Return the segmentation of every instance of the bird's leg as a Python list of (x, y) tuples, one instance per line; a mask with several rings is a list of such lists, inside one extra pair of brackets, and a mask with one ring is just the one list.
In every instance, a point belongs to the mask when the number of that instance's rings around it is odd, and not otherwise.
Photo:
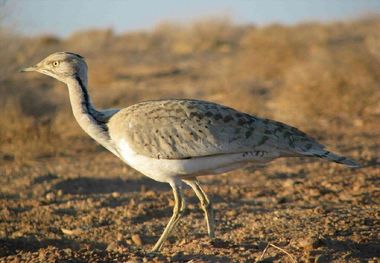
[(181, 209), (184, 205), (183, 202), (182, 185), (177, 183), (172, 183), (171, 186), (173, 190), (174, 199), (175, 203), (173, 210), (173, 214), (164, 231), (154, 246), (152, 250), (152, 252), (159, 251), (169, 235), (175, 226), (181, 216)]
[[(175, 227), (183, 215), (186, 207), (186, 202), (183, 194), (182, 187), (182, 183), (181, 186), (179, 188), (179, 198), (180, 196), (178, 203), (180, 207), (179, 209), (178, 216), (177, 215), (176, 219), (171, 226), (170, 230), (168, 232), (168, 236)], [(173, 213), (174, 215), (174, 212)]]
[(180, 218), (184, 215), (186, 208), (186, 200), (183, 194), (183, 191), (180, 191), (181, 198), (182, 200), (180, 209), (179, 214), (180, 214), (177, 218), (177, 219), (174, 224), (174, 226), (176, 226)]
[(212, 204), (206, 194), (201, 187), (197, 179), (192, 179), (194, 180), (182, 180), (187, 184), (193, 189), (200, 201), (202, 209), (204, 212), (207, 225), (208, 234), (210, 238), (214, 238), (215, 236), (214, 230), (215, 228), (214, 213), (212, 208)]

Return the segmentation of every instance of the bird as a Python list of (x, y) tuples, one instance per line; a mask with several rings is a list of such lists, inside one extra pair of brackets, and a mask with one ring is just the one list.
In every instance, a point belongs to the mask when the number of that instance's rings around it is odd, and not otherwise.
[(173, 213), (163, 232), (153, 247), (152, 252), (158, 252), (184, 213), (186, 206), (183, 190), (185, 185), (190, 186), (198, 198), (205, 218), (209, 239), (215, 239), (215, 228), (214, 213), (211, 200), (202, 188), (198, 180), (199, 176), (220, 174), (240, 168), (249, 163), (266, 163), (281, 157), (316, 157), (351, 167), (360, 167), (360, 164), (353, 160), (326, 150), (325, 146), (295, 127), (276, 121), (251, 115), (216, 103), (192, 99), (176, 99), (156, 100), (141, 102), (122, 109), (97, 110), (91, 101), (88, 89), (88, 67), (84, 57), (75, 53), (63, 51), (51, 54), (35, 65), (21, 70), (23, 72), (35, 71), (52, 77), (66, 84), (73, 114), (80, 127), (90, 136), (132, 168), (157, 181), (170, 184), (174, 197)]

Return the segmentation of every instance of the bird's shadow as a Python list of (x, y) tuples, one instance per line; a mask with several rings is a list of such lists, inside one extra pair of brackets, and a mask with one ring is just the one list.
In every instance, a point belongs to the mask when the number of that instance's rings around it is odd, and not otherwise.
[(192, 261), (199, 262), (231, 262), (231, 258), (226, 256), (209, 255), (200, 253), (191, 254), (193, 253), (188, 254), (178, 253), (171, 258), (171, 262), (194, 262)]
[[(68, 259), (65, 259), (71, 262), (69, 259), (74, 259), (77, 253), (86, 253), (87, 250), (91, 250), (91, 254), (95, 257), (103, 258), (109, 256), (109, 252), (106, 250), (107, 244), (90, 241), (86, 241), (86, 245), (82, 242), (66, 238), (60, 239), (47, 239), (37, 240), (37, 238), (31, 237), (19, 237), (15, 238), (0, 238), (0, 258), (5, 258), (20, 253), (20, 251), (33, 253), (46, 248), (51, 247), (51, 249), (56, 249), (60, 251), (59, 254)], [(194, 253), (186, 254), (179, 252), (170, 256), (170, 262), (183, 262), (196, 259), (198, 260), (210, 262), (231, 262), (228, 256), (208, 255), (201, 253)], [(124, 253), (132, 253), (138, 256), (159, 259), (163, 260), (168, 258), (164, 254), (158, 253), (153, 254), (147, 250), (132, 246), (126, 246), (128, 252)], [(47, 252), (44, 250), (42, 255)], [(86, 249), (82, 247), (86, 246)]]
[(343, 252), (347, 254), (346, 259), (349, 261), (356, 261), (353, 259), (361, 259), (359, 260), (378, 258), (380, 257), (380, 240), (376, 239), (370, 240), (366, 242), (356, 242), (352, 240), (339, 240), (332, 238), (324, 238), (319, 241), (321, 246), (327, 247), (330, 251), (339, 252)]
[(160, 183), (146, 177), (143, 177), (135, 179), (109, 178), (77, 177), (79, 178), (70, 178), (56, 183), (53, 187), (54, 190), (61, 190), (64, 194), (83, 195), (99, 194), (120, 193), (126, 193), (146, 191), (150, 190), (159, 192), (166, 191), (170, 191), (170, 186), (166, 184)]
[[(64, 249), (68, 248), (74, 251), (79, 251), (82, 244), (78, 241), (63, 237), (62, 239), (38, 239), (32, 236), (22, 236), (24, 237), (10, 238), (0, 238), (0, 257), (4, 257), (17, 254), (20, 251), (35, 252), (42, 248), (46, 248), (50, 246), (55, 247), (59, 249)], [(93, 241), (86, 241), (86, 244), (90, 247), (94, 249), (103, 250), (106, 248), (106, 244)]]

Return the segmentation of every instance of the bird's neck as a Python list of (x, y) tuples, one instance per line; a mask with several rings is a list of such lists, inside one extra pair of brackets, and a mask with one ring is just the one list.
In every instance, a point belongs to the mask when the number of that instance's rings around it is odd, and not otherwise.
[(89, 135), (103, 146), (109, 150), (117, 155), (117, 154), (111, 140), (110, 139), (108, 131), (107, 122), (102, 113), (96, 110), (91, 101), (87, 88), (87, 79), (82, 79), (78, 76), (75, 77), (73, 77), (66, 81), (67, 86), (68, 86), (71, 105), (74, 116), (81, 128)]

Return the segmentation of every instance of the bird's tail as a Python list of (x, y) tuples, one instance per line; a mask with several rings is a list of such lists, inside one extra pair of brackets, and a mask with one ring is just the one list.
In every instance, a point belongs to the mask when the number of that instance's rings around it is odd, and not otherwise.
[(342, 156), (336, 154), (329, 151), (323, 149), (319, 149), (315, 150), (314, 149), (310, 149), (307, 153), (303, 153), (306, 155), (318, 157), (324, 159), (337, 163), (345, 165), (352, 168), (357, 168), (362, 166), (357, 162), (349, 158)]

